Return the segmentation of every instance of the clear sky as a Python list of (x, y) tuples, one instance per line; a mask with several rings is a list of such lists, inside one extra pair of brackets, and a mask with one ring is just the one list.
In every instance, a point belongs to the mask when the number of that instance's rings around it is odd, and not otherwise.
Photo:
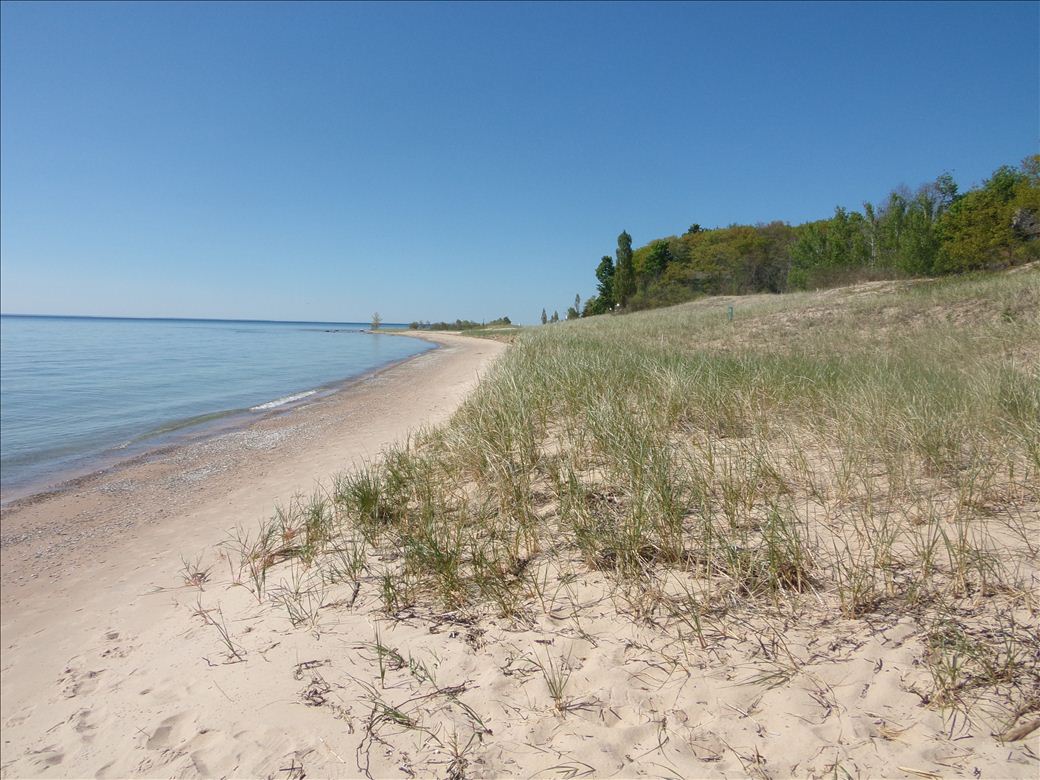
[(626, 228), (637, 246), (689, 226), (822, 218), (838, 204), (856, 208), (901, 184), (915, 186), (949, 170), (963, 188), (1037, 150), (1040, 18), (1037, 3), (804, 4), (360, 4), (2, 3), (0, 310), (5, 312), (363, 321), (376, 309), (388, 320), (510, 317), (527, 323), (594, 291), (593, 267)]

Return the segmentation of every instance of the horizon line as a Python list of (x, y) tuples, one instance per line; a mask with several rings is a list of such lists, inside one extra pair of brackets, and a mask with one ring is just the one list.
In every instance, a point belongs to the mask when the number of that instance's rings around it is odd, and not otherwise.
[[(117, 320), (164, 321), (264, 323), (299, 324), (330, 325), (370, 325), (372, 321), (339, 321), (287, 320), (240, 318), (165, 316), (90, 315), (68, 314), (36, 314), (0, 312), (0, 317), (44, 318), (55, 319), (84, 319)], [(408, 325), (408, 322), (392, 322), (386, 321), (381, 325)]]

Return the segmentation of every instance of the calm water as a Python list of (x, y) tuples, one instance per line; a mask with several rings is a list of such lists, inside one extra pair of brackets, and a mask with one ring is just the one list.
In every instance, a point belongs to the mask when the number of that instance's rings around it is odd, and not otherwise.
[(363, 334), (359, 323), (301, 323), (183, 320), (145, 320), (4, 316), (0, 318), (0, 476), (5, 500), (83, 473), (121, 456), (134, 455), (169, 438), (174, 432), (199, 431), (203, 423), (237, 416), (245, 419), (302, 399), (347, 379), (427, 350), (432, 345), (408, 338)]

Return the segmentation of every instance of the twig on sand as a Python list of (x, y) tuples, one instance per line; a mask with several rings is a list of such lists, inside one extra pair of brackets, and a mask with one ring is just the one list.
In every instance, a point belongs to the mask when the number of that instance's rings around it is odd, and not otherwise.
[(941, 775), (929, 771), (900, 766), (896, 767), (901, 771), (930, 780), (941, 780)]
[(1010, 729), (1003, 734), (998, 736), (998, 739), (1003, 742), (1011, 742), (1020, 740), (1037, 730), (1040, 726), (1040, 716), (1031, 720), (1024, 722), (1018, 726)]

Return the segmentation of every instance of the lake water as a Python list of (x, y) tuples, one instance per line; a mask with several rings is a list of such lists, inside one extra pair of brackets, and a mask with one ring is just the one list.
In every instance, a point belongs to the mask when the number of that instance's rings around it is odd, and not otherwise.
[(0, 316), (0, 490), (5, 501), (41, 489), (170, 440), (172, 434), (201, 433), (223, 420), (243, 421), (307, 399), (350, 379), (432, 348), (430, 344), (415, 339), (362, 333), (365, 324), (12, 316)]

